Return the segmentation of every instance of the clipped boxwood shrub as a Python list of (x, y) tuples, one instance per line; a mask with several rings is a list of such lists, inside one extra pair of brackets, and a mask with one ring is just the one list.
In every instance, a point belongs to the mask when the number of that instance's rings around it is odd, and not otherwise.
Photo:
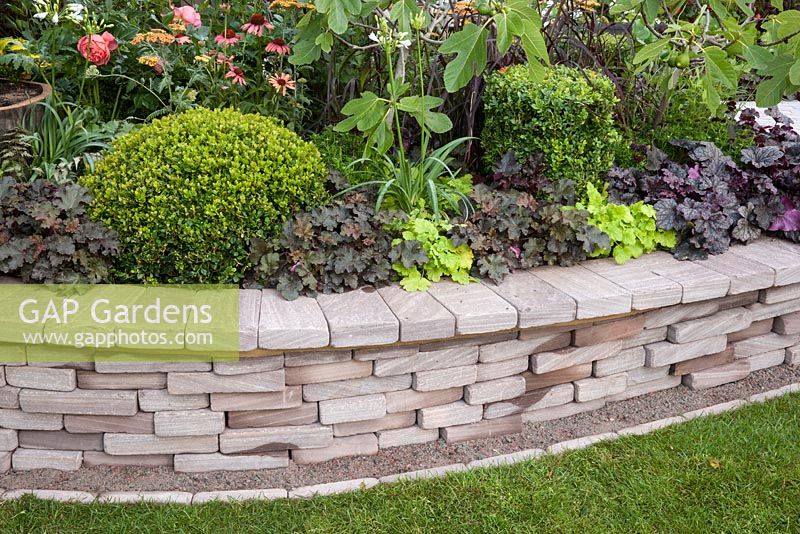
[(498, 71), (488, 76), (484, 95), (485, 123), (480, 139), (488, 169), (508, 151), (513, 151), (519, 163), (524, 163), (538, 153), (543, 153), (546, 176), (554, 180), (570, 179), (576, 183), (576, 192), (584, 196), (586, 181), (594, 182), (601, 191), (603, 178), (612, 165), (615, 151), (623, 138), (616, 127), (613, 115), (616, 102), (613, 83), (606, 77), (595, 72), (559, 66), (549, 68), (543, 82), (531, 79), (527, 65), (516, 65), (503, 72)]
[(245, 115), (233, 110), (210, 110), (200, 108), (157, 120), (115, 140), (109, 152), (96, 166), (95, 171), (80, 180), (96, 195), (91, 210), (92, 216), (118, 232), (122, 245), (117, 281), (137, 281), (171, 283), (237, 283), (249, 267), (249, 246), (252, 238), (267, 238), (275, 235), (292, 213), (324, 198), (325, 167), (316, 148), (269, 118), (258, 115)]

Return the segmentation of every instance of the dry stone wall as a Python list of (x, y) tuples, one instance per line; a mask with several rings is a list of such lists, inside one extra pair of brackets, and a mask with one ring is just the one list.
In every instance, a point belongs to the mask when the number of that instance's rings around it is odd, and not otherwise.
[(754, 371), (781, 364), (800, 364), (800, 245), (764, 239), (751, 248), (738, 247), (708, 262), (679, 262), (659, 252), (621, 266), (604, 259), (569, 268), (546, 267), (513, 274), (501, 285), (439, 283), (426, 293), (409, 294), (396, 287), (284, 301), (273, 291), (242, 290), (242, 361), (221, 363), (19, 363), (0, 366), (0, 470), (72, 469), (98, 465), (170, 466), (181, 472), (283, 468), (291, 462), (306, 464), (442, 439), (450, 443), (521, 432), (524, 422), (547, 421), (597, 409), (612, 402), (683, 385), (696, 390), (743, 379)]

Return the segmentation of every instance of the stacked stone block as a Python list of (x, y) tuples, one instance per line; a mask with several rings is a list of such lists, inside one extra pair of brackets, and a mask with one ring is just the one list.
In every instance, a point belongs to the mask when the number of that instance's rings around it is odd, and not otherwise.
[[(54, 469), (73, 470), (83, 465), (171, 466), (181, 472), (268, 469), (326, 461), (340, 457), (378, 454), (381, 450), (442, 439), (449, 443), (522, 432), (524, 423), (548, 421), (602, 408), (605, 404), (682, 385), (699, 390), (739, 380), (762, 368), (800, 362), (800, 267), (793, 271), (749, 260), (745, 277), (724, 261), (741, 261), (731, 253), (708, 263), (673, 263), (671, 257), (655, 254), (618, 268), (602, 260), (573, 268), (550, 268), (515, 274), (500, 286), (440, 284), (427, 294), (404, 294), (391, 288), (289, 302), (266, 290), (258, 300), (248, 291), (248, 300), (261, 311), (260, 324), (242, 325), (250, 347), (239, 362), (193, 363), (100, 362), (75, 364), (8, 364), (0, 367), (0, 470)], [(779, 272), (785, 285), (765, 286), (765, 280)]]

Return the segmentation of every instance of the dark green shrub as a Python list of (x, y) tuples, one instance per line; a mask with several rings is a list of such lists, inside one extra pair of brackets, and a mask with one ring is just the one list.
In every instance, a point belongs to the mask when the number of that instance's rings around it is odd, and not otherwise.
[(613, 113), (616, 100), (613, 83), (607, 78), (592, 71), (558, 66), (548, 70), (543, 83), (531, 79), (527, 66), (519, 65), (510, 68), (505, 72), (495, 72), (487, 78), (484, 100), (486, 121), (481, 137), (485, 165), (490, 167), (509, 150), (513, 150), (519, 162), (524, 163), (537, 153), (544, 153), (545, 174), (555, 181), (570, 179), (576, 183), (576, 191), (583, 196), (587, 180), (602, 186), (603, 176), (611, 168), (615, 151), (622, 138), (615, 125)]
[(29, 183), (17, 182), (8, 176), (0, 180), (0, 274), (18, 275), (27, 283), (95, 283), (103, 281), (109, 276), (109, 265), (117, 254), (119, 245), (116, 233), (99, 223), (90, 221), (87, 210), (91, 197), (85, 188), (77, 184), (56, 185), (40, 178)]
[(119, 279), (123, 281), (155, 281), (167, 283), (231, 283), (240, 281), (249, 266), (249, 245), (253, 238), (268, 238), (276, 234), (290, 214), (324, 198), (325, 169), (317, 149), (271, 119), (257, 115), (245, 115), (233, 110), (195, 109), (182, 114), (165, 117), (117, 139), (108, 154), (96, 166), (95, 172), (81, 179), (96, 197), (91, 214), (119, 232), (122, 244)]

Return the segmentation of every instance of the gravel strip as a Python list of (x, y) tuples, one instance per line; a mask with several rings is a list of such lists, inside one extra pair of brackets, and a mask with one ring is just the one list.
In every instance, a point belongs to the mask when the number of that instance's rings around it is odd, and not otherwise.
[(400, 473), (455, 464), (464, 464), (489, 457), (530, 449), (545, 449), (553, 444), (586, 436), (611, 432), (737, 399), (741, 399), (799, 381), (800, 367), (783, 365), (753, 373), (742, 381), (703, 391), (691, 391), (683, 386), (608, 405), (598, 410), (558, 420), (525, 425), (525, 433), (449, 445), (441, 441), (382, 450), (375, 456), (339, 459), (315, 465), (298, 466), (293, 464), (284, 469), (242, 472), (221, 472), (194, 474), (177, 474), (166, 468), (98, 467), (85, 467), (75, 472), (44, 470), (3, 474), (0, 478), (0, 487), (8, 489), (33, 488), (59, 490), (80, 490), (98, 493), (114, 491), (179, 491), (190, 492), (271, 488), (294, 488), (362, 478), (379, 478)]

